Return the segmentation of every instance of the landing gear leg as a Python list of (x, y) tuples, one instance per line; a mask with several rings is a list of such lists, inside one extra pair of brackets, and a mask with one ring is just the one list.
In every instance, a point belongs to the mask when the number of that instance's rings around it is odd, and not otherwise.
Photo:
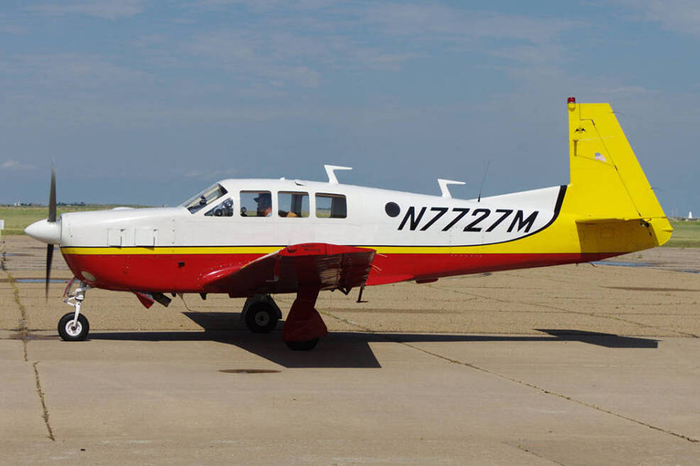
[(61, 338), (65, 341), (81, 341), (85, 339), (89, 332), (89, 323), (86, 317), (80, 313), (81, 307), (85, 297), (85, 291), (89, 288), (86, 284), (81, 282), (79, 287), (73, 292), (68, 292), (67, 296), (64, 300), (65, 303), (75, 308), (74, 312), (70, 312), (66, 314), (59, 320), (58, 327), (58, 331)]
[(291, 308), (283, 329), (283, 338), (288, 347), (293, 350), (304, 351), (310, 350), (314, 348), (318, 342), (320, 337), (327, 335), (327, 328), (320, 315), (314, 307), (320, 290), (316, 288), (300, 288), (297, 294), (297, 297)]

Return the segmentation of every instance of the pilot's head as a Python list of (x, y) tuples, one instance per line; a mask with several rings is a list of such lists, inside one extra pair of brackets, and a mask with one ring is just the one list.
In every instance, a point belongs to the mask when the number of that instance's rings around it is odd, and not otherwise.
[(271, 202), (271, 193), (260, 193), (258, 197), (254, 198), (258, 205), (257, 211), (259, 216), (266, 216), (270, 215), (272, 209)]

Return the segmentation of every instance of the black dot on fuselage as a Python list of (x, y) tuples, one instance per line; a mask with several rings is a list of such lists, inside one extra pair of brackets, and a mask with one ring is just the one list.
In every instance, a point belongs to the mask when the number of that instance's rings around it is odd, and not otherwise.
[(400, 213), (400, 209), (399, 205), (393, 202), (388, 202), (385, 206), (385, 211), (388, 216), (393, 217), (397, 217)]

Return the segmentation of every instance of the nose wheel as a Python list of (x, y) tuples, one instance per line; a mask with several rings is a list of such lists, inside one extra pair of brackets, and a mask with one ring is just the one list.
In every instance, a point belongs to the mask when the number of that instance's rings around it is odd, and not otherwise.
[(66, 314), (59, 320), (58, 327), (58, 332), (61, 338), (65, 341), (81, 341), (86, 339), (89, 332), (89, 324), (88, 320), (84, 315), (80, 314), (82, 304), (85, 299), (85, 293), (88, 287), (85, 283), (81, 282), (79, 286), (72, 292), (72, 286), (76, 279), (74, 278), (69, 284), (66, 290), (65, 295), (64, 303), (74, 307), (75, 310)]
[(79, 315), (76, 323), (74, 312), (69, 312), (60, 319), (58, 325), (58, 331), (61, 338), (65, 341), (80, 341), (85, 340), (89, 332), (89, 323), (87, 318), (83, 314)]

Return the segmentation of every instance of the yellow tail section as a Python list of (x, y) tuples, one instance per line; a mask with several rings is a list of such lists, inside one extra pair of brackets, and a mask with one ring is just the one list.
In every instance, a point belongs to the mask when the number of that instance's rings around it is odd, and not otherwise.
[(568, 105), (569, 117), (570, 157), (571, 180), (561, 214), (575, 217), (582, 252), (593, 252), (634, 251), (662, 245), (670, 239), (672, 229), (609, 104), (578, 104), (571, 101)]

